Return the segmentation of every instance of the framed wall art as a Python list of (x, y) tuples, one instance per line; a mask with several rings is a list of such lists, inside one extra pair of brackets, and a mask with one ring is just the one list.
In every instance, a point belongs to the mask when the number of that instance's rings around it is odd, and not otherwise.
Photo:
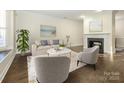
[(56, 36), (56, 27), (54, 26), (44, 25), (40, 25), (40, 31), (41, 37), (52, 37)]
[(92, 32), (102, 32), (102, 21), (100, 20), (93, 20), (89, 22), (89, 31)]

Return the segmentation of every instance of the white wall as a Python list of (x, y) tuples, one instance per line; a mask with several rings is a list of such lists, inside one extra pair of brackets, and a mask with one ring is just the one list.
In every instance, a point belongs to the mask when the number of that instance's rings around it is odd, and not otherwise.
[(95, 33), (111, 33), (112, 31), (112, 12), (110, 11), (106, 11), (100, 14), (97, 14), (97, 13), (93, 15), (86, 16), (84, 19), (84, 34), (88, 34), (92, 33), (88, 30), (90, 30), (89, 27), (89, 22), (93, 20), (101, 20), (102, 24), (102, 32), (92, 32)]
[[(60, 39), (64, 40), (66, 39), (66, 35), (70, 35), (70, 40), (72, 44), (72, 46), (82, 45), (83, 28), (82, 24), (84, 23), (80, 21), (77, 21), (65, 19), (54, 17), (49, 16), (45, 15), (42, 15), (38, 13), (35, 13), (27, 11), (16, 11), (16, 30), (19, 29), (25, 28), (29, 30), (31, 35), (30, 36), (30, 40), (32, 44), (35, 40), (48, 39)], [(55, 37), (50, 37), (44, 38), (46, 37), (40, 37), (40, 25), (48, 25), (55, 26), (57, 30), (57, 36)]]

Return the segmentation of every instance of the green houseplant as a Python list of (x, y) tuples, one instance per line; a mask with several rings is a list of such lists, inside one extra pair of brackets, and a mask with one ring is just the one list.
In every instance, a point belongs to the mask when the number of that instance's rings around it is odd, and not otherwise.
[(17, 40), (16, 41), (17, 43), (17, 47), (18, 51), (22, 54), (20, 55), (24, 55), (29, 49), (29, 31), (26, 29), (19, 29), (21, 30), (17, 30)]

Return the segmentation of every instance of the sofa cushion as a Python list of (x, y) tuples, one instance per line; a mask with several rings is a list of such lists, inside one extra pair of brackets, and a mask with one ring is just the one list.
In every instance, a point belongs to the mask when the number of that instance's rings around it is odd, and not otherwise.
[(53, 40), (52, 44), (53, 42), (53, 45), (59, 45), (59, 40)]
[(40, 41), (42, 46), (46, 46), (49, 45), (48, 41), (46, 40), (42, 40)]

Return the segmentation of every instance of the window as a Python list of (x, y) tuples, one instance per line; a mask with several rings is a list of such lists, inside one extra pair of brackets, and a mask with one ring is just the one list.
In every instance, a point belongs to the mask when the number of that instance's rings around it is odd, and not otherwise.
[(6, 45), (6, 11), (4, 10), (0, 10), (0, 47), (5, 47)]

